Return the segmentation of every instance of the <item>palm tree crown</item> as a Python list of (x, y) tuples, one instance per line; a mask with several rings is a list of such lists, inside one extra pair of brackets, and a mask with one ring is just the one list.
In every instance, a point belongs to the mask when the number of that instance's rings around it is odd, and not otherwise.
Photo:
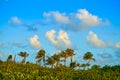
[(61, 51), (59, 55), (60, 55), (61, 58), (64, 58), (64, 64), (66, 67), (66, 59), (68, 56), (68, 55), (65, 51)]
[(56, 67), (58, 67), (60, 63), (60, 55), (58, 54), (54, 54), (52, 57), (56, 63)]
[(71, 58), (70, 63), (74, 62), (73, 61), (74, 50), (68, 48), (65, 50), (69, 57), (70, 55)]
[(84, 56), (83, 57), (84, 60), (90, 60), (88, 61), (92, 60), (95, 61), (94, 57), (93, 59), (93, 54), (90, 52), (86, 52)]
[(41, 63), (40, 62), (43, 58), (44, 66), (45, 64), (45, 52), (46, 54), (45, 50), (39, 50), (37, 56), (36, 55), (37, 63)]
[(21, 63), (25, 63), (26, 61), (26, 57), (28, 57), (30, 55), (26, 52), (20, 52), (18, 55), (22, 57), (24, 57), (22, 61), (21, 62)]
[(12, 61), (12, 55), (9, 55), (7, 59), (7, 61)]
[(52, 69), (55, 63), (55, 59), (54, 61), (53, 57), (48, 57), (47, 61), (47, 65), (51, 65)]

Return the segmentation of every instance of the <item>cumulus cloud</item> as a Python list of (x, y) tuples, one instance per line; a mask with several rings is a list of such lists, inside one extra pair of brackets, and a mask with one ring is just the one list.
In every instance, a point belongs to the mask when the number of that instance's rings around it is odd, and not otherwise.
[(32, 47), (38, 49), (42, 46), (41, 45), (39, 41), (38, 42), (39, 37), (36, 35), (35, 35), (29, 39), (29, 41)]
[(55, 21), (59, 22), (57, 23), (61, 23), (65, 24), (69, 22), (69, 20), (68, 16), (67, 16), (63, 13), (61, 13), (57, 11), (53, 12), (55, 11), (53, 11), (46, 13), (45, 11), (43, 15), (49, 19), (51, 18), (55, 19)]
[(101, 20), (101, 19), (94, 15), (93, 15), (90, 13), (85, 9), (80, 9), (79, 8), (78, 13), (76, 13), (77, 18), (81, 20), (84, 24), (91, 26), (94, 26), (100, 24)]
[(90, 30), (86, 38), (87, 42), (88, 42), (95, 47), (100, 48), (106, 47), (115, 48), (120, 48), (120, 42), (116, 43), (112, 43), (106, 42), (100, 39), (97, 35), (97, 34), (91, 31)]
[(55, 23), (61, 24), (60, 27), (62, 24), (62, 28), (63, 28), (67, 30), (78, 31), (82, 31), (92, 27), (101, 26), (105, 26), (109, 24), (109, 20), (103, 21), (101, 17), (100, 19), (98, 16), (92, 14), (85, 9), (79, 9), (76, 13), (72, 13), (68, 14), (64, 13), (61, 13), (57, 11), (51, 11), (46, 13), (45, 11), (44, 14), (44, 15), (47, 19), (48, 20), (52, 22), (57, 22)]
[(87, 41), (91, 44), (96, 47), (105, 47), (105, 43), (101, 40), (100, 40), (96, 34), (94, 32), (90, 31), (88, 34), (87, 39)]
[(46, 31), (46, 36), (49, 40), (51, 43), (52, 44), (57, 48), (60, 49), (70, 48), (71, 47), (71, 43), (69, 37), (69, 36), (65, 31), (61, 30), (59, 32), (57, 36), (56, 35), (56, 31), (55, 30), (51, 30), (47, 32)]
[(12, 19), (8, 22), (11, 24), (23, 25), (21, 24), (23, 24), (21, 20), (16, 16), (10, 18)]

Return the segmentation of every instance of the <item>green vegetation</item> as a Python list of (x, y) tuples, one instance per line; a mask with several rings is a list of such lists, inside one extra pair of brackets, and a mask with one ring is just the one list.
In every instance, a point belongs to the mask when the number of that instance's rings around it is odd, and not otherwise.
[[(87, 63), (82, 64), (74, 62), (73, 63), (74, 50), (70, 49), (66, 49), (65, 51), (61, 51), (59, 54), (55, 54), (49, 57), (47, 57), (45, 56), (46, 52), (45, 50), (39, 50), (38, 53), (35, 58), (36, 60), (36, 64), (30, 63), (31, 62), (26, 62), (26, 56), (27, 58), (29, 54), (25, 52), (21, 52), (17, 55), (19, 55), (24, 58), (23, 59), (23, 60), (19, 62), (21, 63), (15, 62), (15, 57), (13, 61), (12, 59), (12, 55), (9, 55), (6, 61), (4, 63), (1, 59), (0, 62), (0, 80), (120, 80), (120, 65), (111, 66), (107, 65), (101, 67), (98, 65), (92, 65), (92, 67), (88, 69), (85, 69), (85, 67), (89, 67), (90, 66), (90, 62), (91, 60), (95, 61), (94, 57), (93, 59), (93, 54), (90, 52), (86, 52), (84, 56), (83, 55), (83, 60), (87, 60)], [(70, 58), (70, 62), (69, 66), (66, 66), (66, 61), (69, 56)], [(44, 66), (40, 65), (41, 60), (42, 62), (43, 60)], [(60, 63), (64, 61), (64, 64)], [(83, 69), (79, 68), (82, 67), (83, 67)]]

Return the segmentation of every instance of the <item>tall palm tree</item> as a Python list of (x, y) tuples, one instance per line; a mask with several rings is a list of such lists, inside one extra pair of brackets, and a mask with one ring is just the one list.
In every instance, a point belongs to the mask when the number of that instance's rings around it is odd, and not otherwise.
[(90, 62), (91, 60), (95, 61), (95, 58), (93, 58), (93, 54), (90, 52), (86, 52), (83, 57), (84, 60), (88, 60), (89, 61), (85, 64), (86, 66), (84, 67), (88, 66), (89, 67), (90, 66)]
[(95, 61), (95, 58), (93, 58), (93, 54), (90, 52), (86, 52), (83, 57), (84, 60), (88, 60), (88, 62), (89, 64), (91, 60)]
[(9, 55), (7, 59), (7, 64), (6, 68), (7, 68), (6, 70), (8, 71), (8, 67), (9, 68), (12, 61), (12, 55)]
[(14, 62), (16, 62), (16, 54), (14, 57)]
[(75, 55), (74, 52), (74, 50), (68, 48), (65, 50), (68, 55), (68, 57), (69, 55), (71, 59), (70, 62), (71, 64), (73, 61), (73, 55)]
[(41, 63), (40, 62), (43, 58), (44, 67), (45, 65), (45, 52), (46, 54), (45, 50), (39, 50), (37, 56), (36, 55), (37, 63)]
[(86, 64), (82, 64), (81, 66), (81, 68), (82, 66), (84, 71), (87, 65)]
[(26, 52), (20, 52), (18, 55), (24, 58), (23, 59), (21, 62), (22, 63), (26, 63), (26, 57), (28, 57), (30, 55)]
[(12, 55), (9, 55), (7, 59), (7, 62), (12, 61)]
[(59, 67), (60, 63), (60, 55), (58, 54), (54, 54), (52, 57), (56, 63), (56, 67)]
[(68, 55), (65, 51), (61, 51), (60, 53), (60, 57), (63, 58), (64, 58), (64, 64), (66, 67), (66, 60), (68, 56)]
[(76, 62), (72, 62), (71, 64), (70, 62), (70, 68), (74, 69), (77, 65)]
[(48, 57), (47, 61), (47, 65), (51, 65), (51, 68), (53, 68), (55, 63), (55, 59), (54, 61), (53, 57)]
[(76, 66), (79, 67), (80, 70), (80, 63), (77, 63)]

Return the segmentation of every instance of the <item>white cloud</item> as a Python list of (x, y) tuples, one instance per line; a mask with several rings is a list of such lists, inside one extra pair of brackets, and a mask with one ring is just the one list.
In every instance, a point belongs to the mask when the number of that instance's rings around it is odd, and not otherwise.
[(64, 31), (62, 30), (59, 31), (58, 40), (63, 41), (66, 45), (70, 45), (70, 42), (68, 34)]
[(108, 44), (110, 47), (115, 48), (120, 48), (120, 42), (114, 44), (110, 43)]
[(53, 17), (55, 20), (56, 21), (59, 23), (61, 23), (65, 24), (69, 22), (69, 20), (68, 16), (67, 16), (63, 13), (61, 13), (57, 11), (53, 12), (55, 11), (52, 11), (47, 13), (45, 12), (44, 11), (44, 16), (48, 18), (49, 18)]
[(97, 16), (93, 15), (90, 13), (85, 9), (79, 9), (77, 13), (76, 12), (76, 16), (82, 23), (83, 24), (87, 26), (96, 26), (100, 24), (101, 23), (101, 19)]
[(49, 13), (44, 12), (44, 15), (47, 19), (48, 20), (52, 22), (53, 24), (57, 24), (55, 23), (60, 24), (61, 24), (60, 27), (62, 24), (62, 28), (69, 30), (76, 31), (81, 31), (85, 30), (89, 28), (100, 26), (107, 26), (109, 24), (109, 20), (103, 21), (102, 18), (97, 17), (99, 16), (94, 15), (86, 10), (87, 9), (79, 9), (76, 13), (72, 13), (68, 14), (64, 13), (61, 13), (57, 11), (53, 11), (47, 12)]
[(95, 47), (100, 48), (105, 47), (116, 48), (120, 48), (120, 42), (116, 43), (112, 43), (103, 41), (102, 40), (98, 38), (97, 34), (93, 33), (95, 32), (90, 31), (88, 34), (87, 38), (86, 38), (89, 43)]
[(114, 45), (115, 48), (120, 48), (120, 42), (119, 42), (115, 44)]
[(63, 49), (71, 47), (71, 43), (68, 35), (65, 31), (61, 30), (59, 32), (57, 37), (55, 33), (57, 32), (55, 30), (51, 30), (47, 32), (46, 31), (46, 36), (55, 47), (59, 49)]
[(32, 46), (32, 47), (37, 49), (41, 47), (41, 45), (39, 41), (38, 42), (38, 37), (39, 36), (35, 35), (29, 39), (29, 41)]
[(57, 41), (55, 39), (55, 30), (51, 30), (51, 31), (46, 32), (46, 35), (49, 40), (54, 44), (57, 44)]
[(104, 42), (98, 38), (98, 37), (94, 32), (90, 31), (88, 34), (87, 39), (87, 41), (91, 44), (96, 47), (105, 47), (106, 46)]
[(9, 22), (10, 24), (14, 24), (21, 25), (23, 24), (21, 20), (16, 16), (14, 16), (14, 18), (13, 16)]

